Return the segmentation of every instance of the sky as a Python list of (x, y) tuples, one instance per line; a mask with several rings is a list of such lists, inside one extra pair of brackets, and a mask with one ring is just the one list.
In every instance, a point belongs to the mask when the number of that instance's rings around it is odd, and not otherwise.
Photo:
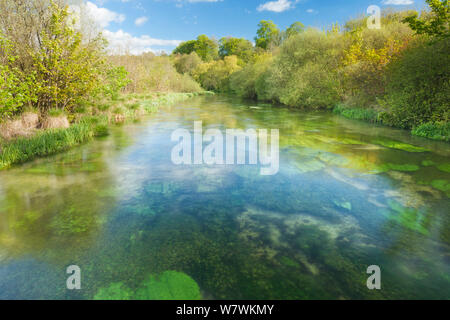
[(426, 5), (424, 0), (145, 0), (85, 0), (85, 6), (86, 10), (102, 29), (112, 48), (128, 49), (132, 54), (139, 54), (145, 52), (171, 52), (180, 42), (193, 39), (202, 33), (219, 39), (227, 36), (242, 37), (253, 41), (260, 20), (273, 20), (282, 30), (298, 20), (307, 26), (325, 28), (336, 22), (341, 23), (366, 13), (369, 6), (376, 5), (383, 9), (389, 7), (400, 9), (425, 9)]

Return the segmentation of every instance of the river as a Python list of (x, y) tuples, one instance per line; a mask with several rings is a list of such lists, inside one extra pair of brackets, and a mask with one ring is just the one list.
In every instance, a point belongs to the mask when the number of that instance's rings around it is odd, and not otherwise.
[[(110, 135), (64, 153), (31, 162), (0, 173), (0, 299), (92, 299), (102, 289), (118, 283), (117, 288), (137, 289), (149, 275), (158, 275), (170, 270), (185, 274), (197, 282), (203, 299), (450, 299), (450, 144), (413, 137), (405, 131), (349, 120), (329, 113), (300, 111), (218, 95), (214, 97), (199, 97), (161, 108), (159, 112), (135, 122), (113, 127)], [(203, 121), (203, 129), (279, 129), (280, 159), (278, 174), (269, 176), (261, 175), (259, 165), (174, 165), (171, 160), (171, 152), (176, 143), (170, 140), (172, 132), (181, 127), (193, 131), (194, 121)], [(369, 290), (366, 285), (367, 267), (375, 264), (381, 268), (381, 290)], [(77, 264), (81, 271), (81, 290), (68, 290), (66, 267)]]

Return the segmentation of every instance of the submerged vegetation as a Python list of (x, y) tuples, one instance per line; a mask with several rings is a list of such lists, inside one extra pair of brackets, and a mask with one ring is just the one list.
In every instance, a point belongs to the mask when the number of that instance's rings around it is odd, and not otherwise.
[[(300, 112), (289, 108), (251, 109), (257, 103), (229, 97), (213, 96), (199, 100), (185, 100), (162, 117), (151, 117), (145, 125), (126, 123), (121, 127), (111, 126), (109, 136), (60, 154), (1, 173), (0, 215), (0, 244), (3, 249), (0, 264), (0, 298), (61, 299), (293, 299), (438, 299), (448, 297), (447, 257), (449, 238), (448, 200), (450, 195), (448, 150), (439, 143), (424, 141), (417, 146), (411, 145), (416, 139), (399, 130), (378, 126), (366, 131), (367, 125), (354, 121), (333, 121), (337, 118), (330, 113)], [(200, 119), (211, 127), (280, 127), (280, 158), (285, 161), (278, 175), (271, 178), (260, 176), (258, 168), (250, 166), (232, 166), (226, 170), (211, 166), (173, 166), (167, 159), (167, 153), (154, 150), (170, 150), (173, 145), (169, 138), (173, 128), (186, 125), (187, 109), (192, 119)], [(64, 291), (65, 268), (75, 262), (83, 270), (82, 290), (77, 292)], [(383, 267), (383, 291), (367, 291), (365, 270), (374, 260)]]
[(109, 287), (99, 289), (98, 293), (94, 296), (94, 300), (200, 300), (201, 298), (200, 290), (197, 283), (187, 275), (183, 273), (174, 271), (167, 271), (158, 276), (150, 275), (135, 292), (128, 288), (122, 283), (112, 283)]

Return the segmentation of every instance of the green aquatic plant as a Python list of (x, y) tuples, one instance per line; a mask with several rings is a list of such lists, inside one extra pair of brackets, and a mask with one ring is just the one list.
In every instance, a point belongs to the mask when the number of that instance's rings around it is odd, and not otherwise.
[(288, 257), (284, 256), (283, 255), (280, 259), (280, 263), (286, 266), (295, 268), (299, 268), (300, 266), (300, 264), (293, 260)]
[(421, 162), (422, 166), (427, 167), (434, 166), (435, 164), (435, 162), (431, 160), (425, 160)]
[(140, 286), (136, 291), (134, 291), (127, 287), (121, 282), (113, 283), (108, 287), (99, 289), (97, 293), (94, 297), (95, 300), (199, 300), (202, 298), (198, 284), (190, 277), (183, 273), (175, 271), (167, 271), (159, 275), (150, 275)]
[(345, 201), (333, 201), (336, 206), (346, 209), (350, 211), (352, 210), (352, 206), (351, 202)]
[(415, 152), (419, 153), (424, 152), (429, 152), (429, 150), (425, 148), (420, 147), (405, 143), (399, 141), (383, 139), (375, 139), (372, 143), (386, 147), (391, 149), (395, 149), (404, 151), (409, 152)]
[(419, 170), (420, 168), (419, 166), (410, 164), (401, 164), (385, 163), (378, 166), (383, 170), (381, 171), (387, 171), (394, 170), (392, 171), (410, 172), (414, 172)]
[(89, 213), (85, 214), (84, 212), (82, 213), (74, 208), (70, 208), (60, 213), (56, 214), (51, 223), (51, 227), (57, 235), (76, 235), (81, 233), (85, 233), (97, 226), (94, 216), (90, 215)]
[(444, 164), (437, 166), (438, 169), (444, 172), (450, 173), (450, 163), (445, 163), (447, 164)]
[(127, 287), (121, 282), (116, 282), (118, 283), (111, 283), (109, 287), (104, 288), (100, 288), (97, 293), (94, 297), (94, 300), (132, 300), (133, 295), (133, 291)]
[(433, 180), (431, 184), (434, 188), (444, 192), (447, 194), (450, 194), (450, 184), (448, 180)]
[(389, 219), (398, 223), (402, 226), (409, 229), (420, 233), (424, 235), (428, 235), (429, 231), (427, 228), (428, 224), (427, 217), (426, 213), (420, 211), (412, 208), (405, 207), (396, 201), (389, 200), (387, 204), (391, 210), (382, 210), (383, 215), (385, 215)]
[(137, 300), (200, 300), (201, 298), (200, 290), (197, 283), (190, 277), (184, 273), (173, 271), (167, 271), (159, 276), (150, 276), (137, 291), (135, 296)]

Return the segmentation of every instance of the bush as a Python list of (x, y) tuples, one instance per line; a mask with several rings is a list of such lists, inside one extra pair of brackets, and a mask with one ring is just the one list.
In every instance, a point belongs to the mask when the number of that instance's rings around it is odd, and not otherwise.
[(427, 138), (435, 140), (438, 140), (450, 142), (450, 122), (442, 123), (444, 122), (438, 123), (433, 123), (429, 122), (431, 123), (426, 123), (419, 126), (412, 130), (412, 134), (418, 136)]
[(174, 65), (177, 71), (182, 74), (187, 74), (185, 73), (192, 75), (192, 71), (196, 69), (198, 65), (202, 63), (201, 59), (196, 52), (191, 52), (193, 53), (187, 54), (179, 55), (175, 57)]
[(241, 97), (254, 99), (258, 99), (263, 100), (265, 97), (264, 93), (260, 91), (258, 95), (257, 84), (258, 80), (263, 77), (263, 75), (267, 70), (272, 62), (272, 54), (268, 53), (264, 53), (256, 56), (253, 62), (246, 65), (243, 69), (238, 71), (231, 75), (230, 80), (230, 87), (231, 91)]
[(267, 97), (280, 102), (286, 105), (296, 107), (304, 107), (316, 109), (323, 108), (331, 108), (335, 103), (341, 99), (337, 69), (340, 64), (342, 53), (342, 36), (337, 33), (326, 33), (313, 29), (308, 30), (286, 40), (280, 48), (280, 50), (266, 76), (265, 85), (267, 89)]
[(24, 105), (29, 104), (37, 99), (32, 89), (33, 87), (34, 74), (33, 73), (26, 76), (18, 67), (14, 66), (17, 57), (11, 54), (13, 49), (10, 41), (3, 36), (0, 29), (0, 46), (2, 55), (0, 55), (0, 120), (13, 116), (22, 112)]
[(156, 56), (151, 53), (147, 53), (137, 56), (128, 55), (114, 56), (109, 58), (112, 63), (116, 65), (122, 65), (128, 74), (129, 82), (123, 90), (128, 93), (168, 92), (196, 92), (202, 90), (199, 84), (194, 81), (190, 75), (186, 74), (183, 75), (177, 72), (170, 58), (166, 56)]
[(387, 74), (388, 81), (386, 91), (386, 95), (384, 99), (383, 104), (387, 110), (383, 120), (387, 123), (391, 125), (403, 128), (410, 128), (417, 127), (425, 123), (434, 122), (448, 122), (450, 118), (450, 110), (449, 106), (450, 96), (450, 57), (448, 53), (450, 50), (450, 39), (445, 39), (438, 42), (429, 43), (428, 41), (420, 40), (413, 44), (402, 54), (401, 58), (390, 65)]
[(220, 60), (204, 63), (200, 65), (195, 69), (193, 73), (193, 77), (207, 90), (211, 90), (215, 91), (226, 92), (230, 90), (229, 83), (230, 76), (241, 68), (238, 64), (238, 58), (235, 56), (227, 56), (222, 60)]

